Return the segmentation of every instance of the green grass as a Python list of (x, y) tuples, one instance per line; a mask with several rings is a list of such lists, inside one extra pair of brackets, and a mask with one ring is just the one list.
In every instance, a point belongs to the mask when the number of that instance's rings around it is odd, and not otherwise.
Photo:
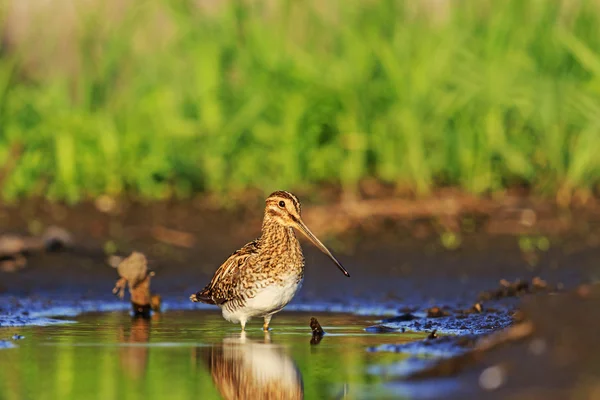
[(527, 184), (540, 194), (554, 196), (561, 191), (595, 191), (600, 180), (600, 14), (593, 2), (521, 0), (480, 0), (450, 1), (448, 11), (429, 8), (417, 1), (275, 1), (271, 5), (225, 0), (210, 12), (200, 12), (191, 0), (158, 0), (128, 7), (116, 18), (102, 18), (102, 12), (78, 9), (79, 29), (69, 37), (70, 57), (38, 56), (35, 64), (26, 61), (50, 45), (42, 28), (37, 38), (0, 55), (0, 166), (13, 159), (13, 167), (3, 169), (2, 193), (6, 200), (36, 195), (73, 202), (101, 194), (118, 195), (129, 192), (145, 198), (186, 197), (200, 191), (222, 195), (248, 188), (268, 190), (333, 183), (353, 192), (360, 180), (369, 177), (424, 195), (440, 186), (455, 186), (475, 194), (494, 192), (515, 184)]

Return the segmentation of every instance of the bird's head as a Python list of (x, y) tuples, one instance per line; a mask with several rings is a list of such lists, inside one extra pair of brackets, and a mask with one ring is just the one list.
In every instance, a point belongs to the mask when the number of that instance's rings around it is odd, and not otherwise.
[(294, 228), (302, 233), (318, 248), (329, 257), (344, 274), (348, 277), (350, 276), (348, 272), (326, 247), (310, 230), (305, 224), (301, 217), (301, 206), (297, 197), (291, 193), (284, 191), (275, 191), (266, 200), (265, 217), (271, 219), (282, 226)]

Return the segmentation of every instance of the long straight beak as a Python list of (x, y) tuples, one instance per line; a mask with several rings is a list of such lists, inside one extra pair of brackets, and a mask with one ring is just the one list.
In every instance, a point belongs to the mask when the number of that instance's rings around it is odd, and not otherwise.
[(301, 231), (311, 242), (331, 259), (342, 272), (345, 276), (350, 277), (350, 275), (348, 272), (341, 264), (326, 247), (310, 230), (304, 223), (302, 220), (299, 219), (296, 221), (297, 225), (297, 229)]

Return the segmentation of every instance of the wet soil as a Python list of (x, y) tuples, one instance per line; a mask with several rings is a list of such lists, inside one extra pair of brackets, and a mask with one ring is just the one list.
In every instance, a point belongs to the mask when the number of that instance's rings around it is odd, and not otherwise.
[[(469, 398), (504, 399), (600, 399), (600, 371), (598, 367), (600, 360), (600, 348), (598, 342), (600, 327), (597, 316), (600, 305), (600, 285), (584, 285), (574, 291), (557, 295), (539, 295), (523, 299), (521, 306), (524, 314), (525, 322), (484, 338), (476, 338), (472, 341), (465, 341), (463, 354), (440, 360), (397, 364), (385, 370), (387, 376), (404, 376), (391, 385), (403, 390), (412, 386), (419, 387), (424, 383), (453, 378), (454, 388), (446, 393), (444, 398), (456, 399)], [(495, 336), (502, 339), (484, 341)]]
[[(334, 234), (318, 227), (314, 230), (333, 251), (353, 276), (346, 279), (327, 258), (307, 243), (303, 243), (307, 266), (303, 289), (286, 310), (333, 311), (381, 316), (378, 322), (366, 327), (366, 332), (381, 336), (415, 331), (429, 334), (435, 330), (437, 338), (425, 339), (414, 344), (382, 343), (368, 347), (370, 352), (413, 354), (417, 358), (414, 364), (406, 363), (400, 368), (414, 371), (426, 367), (418, 358), (423, 356), (448, 357), (468, 353), (480, 336), (509, 326), (516, 319), (515, 310), (525, 308), (524, 299), (532, 298), (557, 302), (556, 308), (579, 318), (560, 321), (547, 304), (529, 310), (553, 333), (553, 327), (574, 326), (564, 334), (576, 338), (591, 318), (592, 312), (551, 293), (572, 291), (580, 284), (599, 280), (600, 225), (593, 215), (572, 213), (569, 217), (571, 229), (556, 234), (533, 227), (510, 234), (490, 234), (473, 216), (474, 226), (451, 231), (436, 217), (406, 219), (372, 218), (359, 226)], [(73, 247), (67, 251), (28, 253), (26, 266), (15, 272), (0, 272), (0, 322), (3, 326), (59, 322), (52, 316), (71, 316), (82, 312), (128, 310), (129, 304), (114, 297), (111, 292), (118, 273), (111, 265), (110, 255), (125, 256), (135, 249), (147, 255), (150, 269), (155, 271), (151, 290), (162, 295), (164, 311), (197, 308), (187, 298), (208, 282), (213, 272), (230, 253), (259, 234), (261, 213), (244, 209), (226, 211), (210, 210), (205, 205), (183, 204), (123, 205), (109, 212), (101, 212), (91, 204), (69, 209), (63, 206), (38, 203), (17, 209), (1, 208), (0, 217), (5, 232), (35, 235), (51, 224), (66, 228), (74, 238)], [(550, 387), (536, 381), (538, 375), (550, 380), (561, 371), (544, 363), (536, 364), (539, 368), (519, 369), (518, 380), (505, 379), (498, 388), (488, 392), (479, 383), (483, 371), (507, 360), (524, 361), (529, 344), (520, 343), (489, 354), (489, 361), (471, 363), (453, 372), (452, 382), (474, 393), (495, 393), (501, 398), (539, 388), (543, 392)], [(573, 347), (570, 377), (560, 380), (567, 391), (586, 376), (584, 347)], [(540, 277), (552, 290), (536, 292), (532, 290), (506, 289), (505, 283), (532, 282)], [(419, 387), (420, 382), (399, 380), (396, 385)], [(486, 373), (498, 381), (498, 369), (491, 369)], [(593, 355), (598, 353), (596, 345), (585, 341)], [(377, 373), (394, 375), (394, 370), (386, 369)], [(459, 334), (460, 340), (449, 339), (447, 334)], [(458, 390), (457, 398), (468, 392)], [(447, 241), (449, 231), (455, 241)], [(442, 379), (431, 375), (428, 379)]]

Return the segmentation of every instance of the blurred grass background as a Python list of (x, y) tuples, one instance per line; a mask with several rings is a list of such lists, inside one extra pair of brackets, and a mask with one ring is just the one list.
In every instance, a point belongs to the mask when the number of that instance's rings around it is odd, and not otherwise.
[(5, 0), (0, 9), (3, 42), (0, 52), (0, 180), (5, 201), (29, 196), (74, 202), (105, 194), (116, 196), (127, 193), (149, 199), (184, 198), (199, 192), (223, 195), (252, 188), (267, 192), (276, 188), (307, 188), (323, 183), (340, 185), (346, 193), (356, 192), (360, 180), (371, 178), (423, 196), (441, 186), (455, 186), (474, 194), (492, 193), (514, 185), (525, 185), (545, 196), (568, 196), (574, 192), (594, 195), (600, 182), (600, 13), (598, 0), (418, 0), (310, 0), (304, 1), (278, 0), (158, 0), (147, 2), (128, 0), (67, 1)]

